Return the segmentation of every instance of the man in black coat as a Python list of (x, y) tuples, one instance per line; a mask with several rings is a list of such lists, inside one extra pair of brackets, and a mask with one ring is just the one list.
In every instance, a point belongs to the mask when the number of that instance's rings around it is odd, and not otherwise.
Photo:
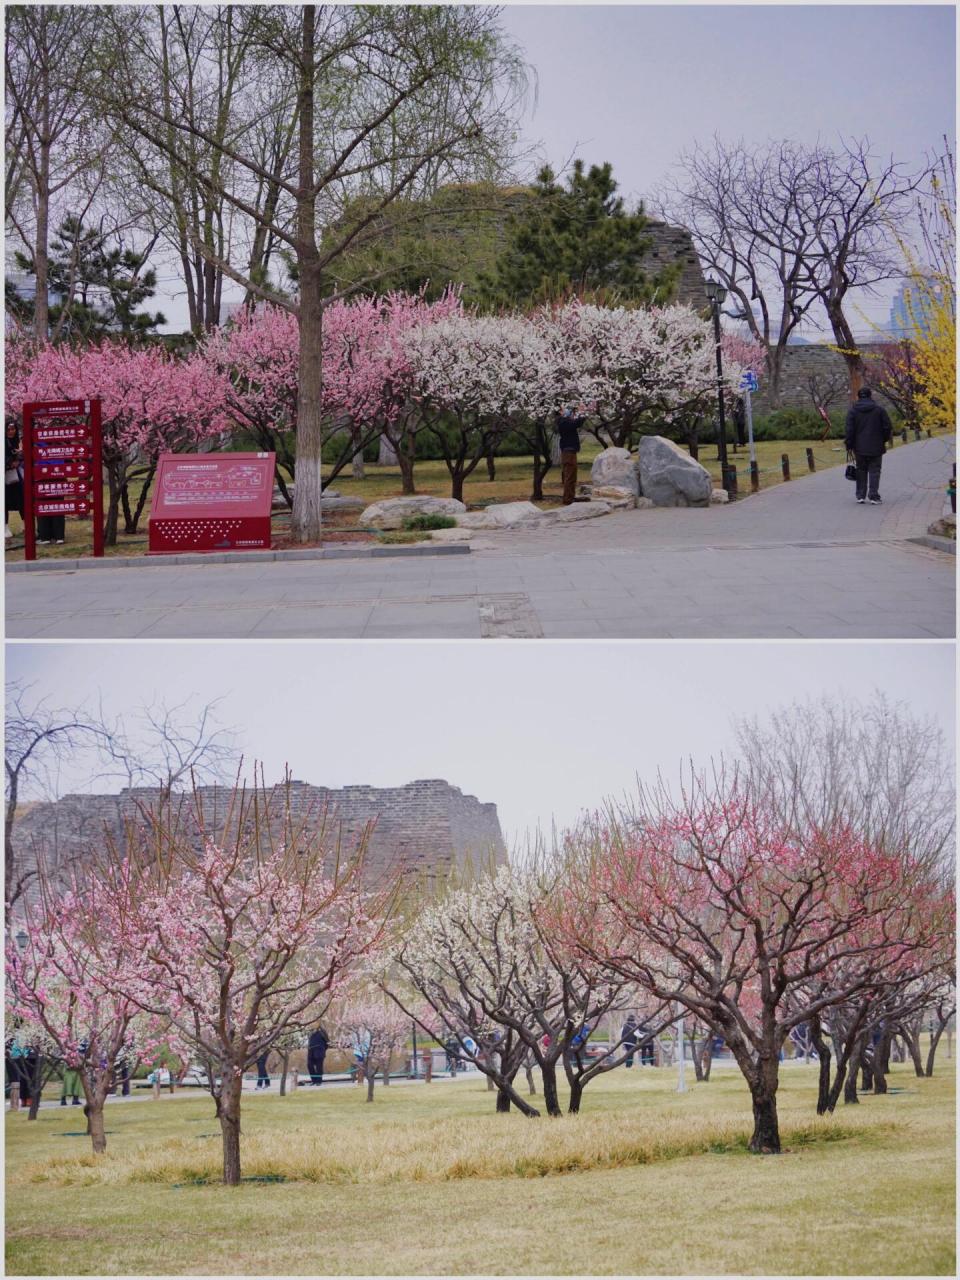
[(325, 1055), (328, 1047), (328, 1038), (321, 1025), (311, 1034), (308, 1041), (307, 1067), (311, 1078), (311, 1085), (322, 1085)]
[(889, 417), (884, 408), (873, 401), (870, 388), (865, 386), (859, 390), (857, 402), (851, 406), (846, 419), (845, 443), (847, 450), (854, 453), (856, 464), (856, 498), (858, 503), (881, 504), (879, 485), (883, 454), (887, 443), (892, 442), (892, 427)]
[(578, 454), (580, 447), (579, 429), (585, 420), (583, 416), (576, 416), (573, 406), (568, 406), (554, 418), (559, 438), (563, 492), (563, 505), (571, 505), (575, 500), (578, 470)]

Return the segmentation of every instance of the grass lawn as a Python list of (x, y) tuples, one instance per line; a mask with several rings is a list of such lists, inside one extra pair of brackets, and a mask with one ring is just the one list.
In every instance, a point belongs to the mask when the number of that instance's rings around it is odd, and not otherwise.
[(379, 1088), (372, 1106), (351, 1086), (299, 1091), (296, 1097), (244, 1095), (244, 1174), (285, 1177), (285, 1182), (251, 1182), (233, 1190), (194, 1181), (218, 1175), (219, 1138), (210, 1098), (189, 1094), (107, 1107), (108, 1153), (95, 1161), (86, 1138), (63, 1136), (84, 1126), (73, 1109), (42, 1111), (34, 1124), (20, 1114), (6, 1116), (8, 1274), (762, 1274), (954, 1274), (954, 1064), (943, 1057), (934, 1080), (917, 1080), (907, 1066), (893, 1066), (889, 1093), (820, 1120), (814, 1114), (816, 1066), (784, 1066), (779, 1099), (785, 1154), (766, 1158), (746, 1154), (750, 1102), (738, 1071), (717, 1068), (712, 1081), (677, 1096), (673, 1070), (619, 1070), (589, 1085), (582, 1115), (555, 1121), (496, 1115), (484, 1082), (471, 1075), (454, 1083)]

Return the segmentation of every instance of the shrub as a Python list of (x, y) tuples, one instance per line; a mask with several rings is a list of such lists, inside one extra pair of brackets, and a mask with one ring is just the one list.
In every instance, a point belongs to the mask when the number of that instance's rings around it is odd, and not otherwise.
[(440, 514), (417, 514), (404, 518), (402, 528), (407, 531), (429, 531), (456, 527), (456, 518)]

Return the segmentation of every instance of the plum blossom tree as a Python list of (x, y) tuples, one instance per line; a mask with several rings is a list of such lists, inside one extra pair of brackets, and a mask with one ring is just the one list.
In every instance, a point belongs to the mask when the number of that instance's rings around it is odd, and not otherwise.
[(209, 823), (196, 792), (190, 822), (181, 822), (172, 803), (148, 815), (147, 843), (152, 855), (134, 912), (141, 964), (150, 974), (149, 984), (128, 989), (145, 1010), (165, 1019), (211, 1070), (211, 1085), (222, 1133), (224, 1183), (235, 1186), (240, 1180), (240, 1114), (243, 1071), (283, 1036), (313, 1027), (384, 935), (391, 890), (367, 891), (361, 885), (365, 834), (352, 857), (343, 861), (321, 815), (294, 816), (288, 786), (277, 797), (262, 787), (234, 789), (218, 819)]
[(334, 1042), (336, 1046), (354, 1057), (361, 1080), (365, 1080), (367, 1085), (366, 1102), (373, 1102), (376, 1078), (379, 1073), (387, 1080), (393, 1058), (405, 1043), (410, 1027), (410, 1019), (390, 1000), (363, 990), (354, 993), (345, 999), (341, 1007), (334, 1015)]
[(230, 426), (224, 407), (225, 384), (221, 376), (199, 354), (179, 362), (159, 347), (132, 349), (121, 343), (105, 342), (82, 349), (44, 345), (31, 358), (28, 371), (15, 384), (20, 403), (12, 407), (8, 392), (7, 410), (19, 412), (24, 400), (101, 398), (103, 402), (103, 461), (109, 492), (105, 521), (105, 544), (116, 545), (120, 507), (129, 484), (139, 476), (145, 482), (137, 509), (140, 514), (160, 453), (196, 449), (203, 441), (215, 438)]
[[(589, 1033), (604, 1014), (623, 997), (626, 982), (579, 955), (556, 934), (549, 902), (560, 890), (555, 877), (501, 867), (466, 888), (456, 889), (420, 914), (396, 953), (396, 970), (443, 1023), (445, 1034), (456, 1036), (466, 1054), (499, 1090), (498, 1111), (513, 1104), (527, 1117), (540, 1114), (518, 1094), (512, 1081), (530, 1057), (540, 1069), (546, 1110), (553, 1117), (561, 1114), (556, 1075), (562, 1062), (570, 1087), (570, 1111), (578, 1111), (584, 1086), (595, 1076), (620, 1064), (628, 1055), (616, 1045), (593, 1061), (584, 1058)], [(388, 990), (398, 1004), (428, 1030), (399, 987), (388, 984)], [(466, 1032), (475, 1045), (466, 1044)]]
[(8, 935), (5, 960), (9, 1015), (21, 1024), (23, 1034), (44, 1054), (58, 1057), (66, 1067), (77, 1069), (84, 1093), (86, 1113), (94, 1154), (102, 1154), (107, 1148), (103, 1109), (113, 1081), (114, 1065), (122, 1052), (152, 1055), (162, 1033), (162, 1022), (146, 1015), (134, 993), (142, 989), (143, 939), (136, 926), (132, 909), (136, 896), (136, 877), (129, 874), (127, 860), (119, 859), (116, 874), (73, 875), (68, 887), (55, 894), (44, 879), (39, 905), (25, 902), (22, 947)]
[(529, 416), (538, 411), (543, 394), (545, 349), (536, 328), (517, 316), (485, 316), (463, 313), (412, 328), (403, 340), (415, 372), (415, 395), (420, 397), (427, 428), (439, 445), (452, 482), (452, 497), (462, 501), (464, 482), (485, 456), (494, 451), (516, 415)]
[[(554, 364), (554, 404), (570, 401), (585, 403), (589, 414), (588, 427), (601, 444), (627, 448), (640, 432), (671, 426), (699, 410), (716, 392), (715, 346), (711, 327), (692, 308), (684, 306), (633, 309), (600, 307), (575, 301), (541, 314)], [(724, 366), (724, 387), (733, 398), (743, 370), (736, 360), (728, 360)]]
[(776, 1102), (780, 1049), (793, 1028), (829, 1008), (852, 998), (938, 940), (951, 925), (922, 864), (865, 839), (848, 823), (787, 822), (721, 768), (709, 779), (692, 771), (677, 800), (663, 782), (641, 792), (637, 810), (625, 811), (582, 841), (581, 877), (575, 892), (604, 904), (607, 924), (587, 938), (570, 928), (570, 943), (661, 999), (676, 1001), (724, 1037), (750, 1089), (755, 1122), (749, 1148), (756, 1153), (780, 1151)]

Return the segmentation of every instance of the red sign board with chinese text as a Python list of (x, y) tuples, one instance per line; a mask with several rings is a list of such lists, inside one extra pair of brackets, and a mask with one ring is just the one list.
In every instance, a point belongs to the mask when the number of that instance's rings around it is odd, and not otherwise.
[(151, 554), (267, 549), (271, 546), (271, 515), (275, 460), (274, 452), (187, 455), (170, 453), (160, 457), (156, 476), (149, 525), (149, 549)]
[(36, 517), (66, 515), (93, 518), (93, 555), (99, 557), (104, 555), (101, 400), (80, 399), (71, 401), (27, 402), (23, 407), (24, 497), (24, 552), (26, 560), (36, 560)]

